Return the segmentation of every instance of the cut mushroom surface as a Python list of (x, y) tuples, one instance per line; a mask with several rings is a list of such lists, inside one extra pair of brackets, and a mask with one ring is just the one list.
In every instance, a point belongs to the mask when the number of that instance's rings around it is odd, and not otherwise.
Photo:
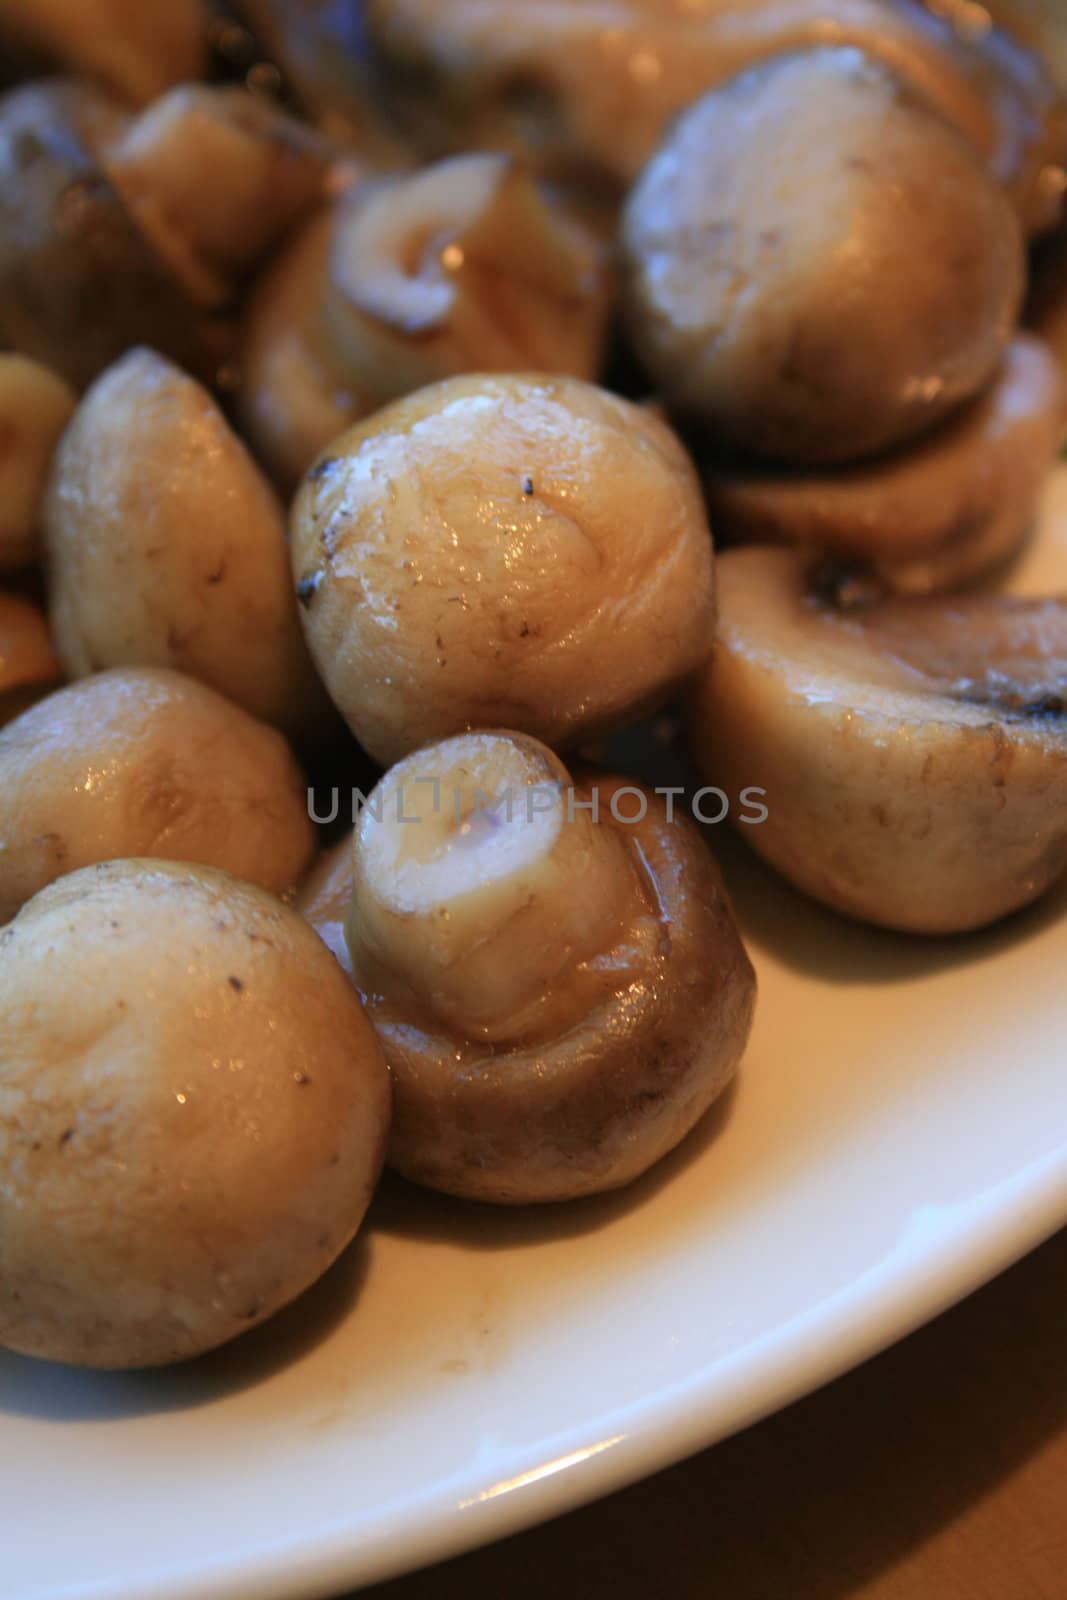
[(230, 319), (205, 313), (191, 303), (169, 267), (140, 228), (103, 166), (99, 148), (117, 138), (126, 118), (121, 108), (88, 84), (74, 79), (25, 84), (0, 98), (0, 343), (44, 363), (80, 390), (131, 345), (149, 342), (198, 374), (211, 379), (230, 351), (233, 333)]
[(329, 721), (329, 708), (306, 651), (291, 585), (283, 514), (277, 499), (210, 396), (199, 384), (150, 350), (133, 350), (101, 376), (84, 397), (55, 455), (44, 514), (50, 612), (57, 651), (69, 676), (78, 677), (114, 666), (168, 666), (203, 680), (263, 720), (309, 737)]
[(80, 680), (43, 699), (0, 731), (0, 922), (9, 920), (27, 900), (60, 875), (100, 861), (135, 856), (194, 862), (217, 867), (281, 895), (296, 886), (315, 847), (302, 775), (282, 736), (201, 683), (173, 672), (150, 668), (122, 668)]
[(345, 927), (352, 968), (395, 1078), (395, 1119), (389, 1159), (407, 1177), (447, 1192), (507, 1204), (568, 1199), (627, 1184), (676, 1145), (726, 1086), (743, 1054), (756, 987), (716, 868), (695, 830), (679, 819), (668, 820), (662, 800), (618, 778), (586, 778), (574, 785), (556, 756), (534, 740), (514, 733), (473, 733), (430, 746), (396, 765), (373, 794), (355, 829), (353, 895)]
[(984, 395), (932, 433), (889, 456), (833, 472), (791, 473), (728, 463), (711, 465), (705, 478), (713, 524), (726, 541), (789, 544), (863, 566), (880, 582), (901, 593), (927, 593), (959, 587), (998, 567), (1020, 548), (1028, 535), (1041, 488), (1057, 456), (1064, 433), (1067, 390), (1054, 354), (1043, 341), (1021, 334), (1010, 344), (998, 377)]
[(878, 454), (925, 431), (977, 393), (994, 377), (1020, 312), (1024, 282), (1023, 242), (1017, 218), (967, 142), (887, 69), (854, 49), (827, 47), (778, 58), (709, 93), (686, 112), (644, 172), (627, 201), (623, 237), (630, 328), (639, 352), (671, 404), (741, 449), (790, 463), (844, 462)]
[(661, 702), (705, 659), (711, 643), (714, 605), (713, 554), (698, 481), (688, 456), (672, 432), (650, 413), (578, 380), (530, 375), (476, 375), (432, 386), (381, 411), (334, 442), (308, 475), (292, 508), (292, 565), (311, 650), (335, 702), (366, 749), (385, 764), (428, 741), (475, 726), (512, 725), (553, 743), (577, 741), (619, 725)]
[(767, 821), (744, 830), (749, 843), (797, 886), (841, 912), (887, 927), (926, 934), (956, 933), (984, 926), (1037, 899), (1067, 867), (1067, 601), (980, 594), (957, 598), (880, 600), (862, 594), (843, 604), (849, 588), (789, 550), (755, 549), (729, 552), (720, 562), (721, 618), (716, 652), (693, 695), (692, 745), (708, 778), (731, 793), (749, 785), (766, 789)]
[(327, 197), (331, 149), (310, 130), (261, 97), (241, 88), (185, 84), (160, 98), (127, 125), (101, 153), (102, 164), (140, 226), (195, 303), (211, 307), (223, 305), (234, 296), (244, 277), (297, 220)]

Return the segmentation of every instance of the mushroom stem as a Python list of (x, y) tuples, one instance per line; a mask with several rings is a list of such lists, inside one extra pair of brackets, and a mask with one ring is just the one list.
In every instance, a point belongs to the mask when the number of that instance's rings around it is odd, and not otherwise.
[(465, 734), (400, 762), (381, 782), (359, 820), (354, 843), (354, 891), (345, 931), (356, 971), (372, 973), (387, 987), (399, 979), (448, 1026), (467, 1036), (498, 1043), (527, 1035), (535, 1025), (566, 1026), (585, 1011), (584, 988), (575, 969), (613, 945), (634, 905), (634, 872), (617, 832), (598, 826), (591, 811), (580, 809), (566, 769), (549, 750), (523, 735), (504, 733)]

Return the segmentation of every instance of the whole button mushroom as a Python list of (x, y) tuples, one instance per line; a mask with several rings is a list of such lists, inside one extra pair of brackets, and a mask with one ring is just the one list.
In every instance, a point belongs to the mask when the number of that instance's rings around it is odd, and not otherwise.
[(309, 1287), (348, 1245), (363, 1218), (381, 1167), (390, 1116), (390, 1082), (380, 1049), (350, 983), (304, 920), (264, 891), (207, 868), (124, 860), (72, 873), (37, 895), (0, 937), (0, 1344), (27, 1355), (96, 1368), (140, 1368), (194, 1357), (257, 1325)]
[(334, 442), (307, 476), (292, 509), (292, 561), (308, 641), (331, 696), (366, 749), (384, 765), (434, 739), (476, 726), (508, 725), (554, 743), (573, 743), (618, 726), (666, 699), (705, 659), (711, 646), (714, 614), (713, 553), (697, 476), (677, 437), (651, 413), (578, 380), (530, 375), (473, 375), (434, 385), (381, 411)]
[(257, 285), (246, 319), (240, 402), (242, 419), (253, 445), (281, 485), (290, 490), (336, 433), (374, 409), (434, 381), (469, 371), (542, 370), (593, 379), (600, 365), (610, 301), (603, 253), (590, 234), (506, 155), (474, 153), (418, 171), (360, 183), (328, 216), (314, 219)]
[(995, 375), (1020, 311), (1024, 284), (1024, 243), (1017, 216), (966, 140), (882, 65), (851, 48), (828, 47), (775, 59), (710, 92), (684, 115), (630, 193), (623, 225), (629, 324), (639, 352), (671, 405), (739, 448), (794, 463), (844, 462), (877, 454), (922, 433), (980, 391)]
[(213, 865), (282, 895), (296, 885), (314, 852), (314, 837), (302, 774), (281, 736), (203, 684), (168, 670), (122, 667), (81, 680), (40, 701), (0, 731), (0, 922), (10, 919), (26, 901), (57, 876), (97, 862), (126, 857), (153, 857)]
[(737, 463), (715, 463), (705, 477), (715, 529), (728, 541), (784, 543), (827, 554), (866, 569), (888, 587), (906, 594), (956, 589), (1002, 564), (1020, 549), (1030, 532), (1038, 497), (1060, 448), (1065, 426), (1065, 386), (1054, 354), (1042, 341), (1021, 333), (1012, 341), (996, 379), (983, 395), (922, 439), (875, 461), (833, 471), (790, 472)]
[[(680, 1142), (730, 1081), (746, 1045), (756, 986), (716, 867), (695, 829), (648, 792), (613, 777), (575, 783), (549, 749), (522, 735), (502, 732), (462, 735), (420, 751), (391, 769), (371, 797), (357, 824), (346, 937), (353, 972), (393, 1073), (396, 1105), (388, 1161), (407, 1177), (445, 1192), (502, 1204), (558, 1201), (628, 1184)], [(329, 896), (319, 894), (319, 912), (329, 921)]]
[(331, 713), (305, 648), (290, 581), (283, 512), (272, 490), (206, 390), (156, 353), (141, 349), (131, 351), (98, 379), (83, 399), (54, 457), (44, 516), (51, 620), (57, 652), (71, 678), (117, 666), (168, 666), (208, 683), (255, 716), (307, 738), (329, 723)]
[(750, 845), (798, 887), (837, 910), (871, 923), (907, 932), (946, 935), (982, 927), (1036, 900), (1067, 867), (1067, 601), (986, 594), (940, 599), (881, 599), (817, 571), (796, 551), (751, 549), (731, 551), (720, 560), (721, 613), (716, 655), (694, 691), (690, 742), (708, 778), (732, 795), (745, 785), (764, 788), (767, 819), (743, 830)]

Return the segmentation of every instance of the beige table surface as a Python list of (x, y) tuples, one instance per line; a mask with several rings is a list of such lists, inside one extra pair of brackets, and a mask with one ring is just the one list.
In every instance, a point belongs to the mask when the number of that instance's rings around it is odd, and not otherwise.
[(487, 1549), (362, 1593), (374, 1600), (640, 1600), (1018, 1600), (1067, 1600), (1067, 1230), (1000, 1279), (910, 1339), (814, 1396), (690, 1461), (600, 1503)]

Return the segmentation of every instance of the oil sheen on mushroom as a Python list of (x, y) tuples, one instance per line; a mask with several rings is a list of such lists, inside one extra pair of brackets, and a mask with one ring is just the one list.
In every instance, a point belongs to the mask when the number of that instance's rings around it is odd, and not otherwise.
[(549, 749), (520, 734), (472, 733), (425, 748), (394, 767), (374, 793), (355, 830), (352, 897), (345, 927), (351, 966), (394, 1074), (396, 1105), (390, 1162), (408, 1177), (455, 1194), (507, 1204), (568, 1199), (629, 1183), (679, 1142), (728, 1083), (744, 1050), (756, 987), (713, 861), (689, 823), (667, 817), (661, 800), (619, 779), (587, 777), (576, 784)]

